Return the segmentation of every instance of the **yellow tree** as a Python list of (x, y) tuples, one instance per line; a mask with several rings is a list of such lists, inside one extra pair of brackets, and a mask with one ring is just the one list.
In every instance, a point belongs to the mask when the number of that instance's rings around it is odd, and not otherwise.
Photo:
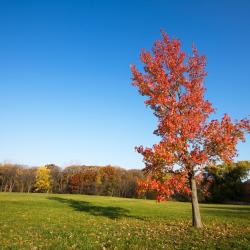
[(43, 193), (47, 192), (47, 193), (51, 191), (52, 186), (52, 182), (50, 173), (50, 169), (45, 166), (38, 168), (37, 171), (35, 187), (35, 191), (37, 192), (41, 192)]

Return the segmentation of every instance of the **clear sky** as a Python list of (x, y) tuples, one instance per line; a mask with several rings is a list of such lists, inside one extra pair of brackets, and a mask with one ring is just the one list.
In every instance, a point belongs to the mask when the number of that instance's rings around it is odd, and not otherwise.
[[(150, 146), (159, 139), (152, 134), (156, 124), (151, 111), (143, 104), (143, 99), (131, 85), (131, 75), (129, 65), (132, 63), (139, 64), (139, 55), (141, 48), (150, 49), (154, 41), (160, 38), (160, 28), (170, 34), (181, 39), (185, 51), (190, 52), (191, 44), (195, 43), (201, 53), (206, 54), (208, 63), (207, 69), (208, 73), (205, 84), (207, 89), (206, 97), (211, 101), (217, 109), (216, 119), (220, 117), (226, 112), (235, 119), (250, 115), (250, 1), (200, 1), (135, 0), (127, 1), (67, 0), (43, 0), (23, 1), (2, 0), (0, 5), (0, 160), (35, 165), (54, 163), (62, 166), (73, 163), (104, 165), (108, 164), (117, 165), (127, 168), (143, 168), (142, 158), (133, 150), (136, 145)], [(250, 136), (248, 142), (239, 146), (239, 159), (250, 160)]]

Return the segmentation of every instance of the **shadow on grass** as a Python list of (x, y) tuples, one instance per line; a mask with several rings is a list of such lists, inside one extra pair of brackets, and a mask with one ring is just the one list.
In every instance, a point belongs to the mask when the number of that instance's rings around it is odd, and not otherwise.
[(73, 208), (74, 208), (75, 211), (85, 212), (95, 216), (102, 216), (107, 217), (111, 219), (118, 219), (124, 217), (132, 217), (138, 219), (143, 220), (142, 218), (129, 215), (129, 210), (124, 208), (111, 206), (98, 206), (94, 205), (89, 202), (76, 200), (72, 199), (68, 199), (57, 197), (48, 197), (49, 200), (52, 200), (60, 202), (68, 205)]

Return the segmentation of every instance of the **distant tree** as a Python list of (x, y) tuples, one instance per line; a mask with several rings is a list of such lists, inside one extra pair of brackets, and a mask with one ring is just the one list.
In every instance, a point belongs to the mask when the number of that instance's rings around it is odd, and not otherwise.
[(138, 180), (140, 180), (144, 179), (143, 171), (136, 169), (125, 170), (121, 178), (121, 182), (120, 186), (121, 190), (121, 195), (119, 196), (126, 197), (131, 197), (135, 198), (138, 197), (137, 190), (137, 184)]
[(250, 202), (250, 179), (249, 179), (243, 183), (243, 191), (244, 189), (243, 197), (243, 201)]
[(230, 163), (237, 153), (236, 146), (239, 140), (244, 141), (244, 132), (250, 133), (250, 122), (247, 118), (233, 123), (228, 115), (225, 114), (221, 121), (215, 120), (208, 120), (210, 114), (214, 112), (212, 105), (209, 101), (204, 98), (205, 89), (203, 85), (204, 79), (206, 75), (205, 66), (205, 56), (199, 56), (194, 46), (192, 56), (187, 56), (181, 49), (181, 44), (179, 40), (175, 39), (169, 39), (168, 35), (163, 32), (163, 38), (154, 44), (152, 53), (143, 50), (141, 54), (141, 60), (144, 64), (144, 72), (140, 73), (136, 67), (132, 64), (133, 85), (138, 87), (140, 94), (149, 98), (144, 102), (153, 110), (158, 120), (158, 125), (154, 133), (161, 138), (160, 142), (151, 148), (138, 147), (137, 151), (143, 155), (146, 167), (145, 171), (149, 176), (146, 182), (141, 182), (142, 189), (148, 189), (157, 190), (159, 202), (171, 196), (175, 192), (188, 192), (189, 188), (191, 192), (193, 226), (200, 229), (202, 225), (198, 203), (196, 180), (195, 176), (206, 164), (224, 161)]
[(61, 187), (64, 193), (72, 192), (72, 190), (70, 188), (70, 180), (73, 175), (81, 172), (81, 168), (83, 167), (75, 165), (69, 165), (71, 166), (67, 166), (62, 172), (62, 181), (61, 186), (63, 187)]
[(15, 189), (13, 190), (20, 192), (25, 192), (25, 182), (26, 168), (22, 167), (21, 167), (17, 169), (16, 180)]
[(63, 171), (65, 176), (68, 180), (68, 191), (72, 193), (92, 194), (99, 195), (111, 196), (124, 197), (137, 197), (137, 183), (138, 179), (143, 177), (143, 174), (141, 170), (126, 170), (121, 168), (108, 165), (104, 167), (96, 166), (71, 166), (67, 168)]
[(16, 184), (17, 184), (18, 174), (18, 170), (19, 170), (21, 166), (16, 164), (6, 163), (0, 166), (0, 181), (1, 185), (0, 187), (0, 191), (7, 192), (11, 192), (13, 191)]
[(244, 196), (244, 182), (247, 178), (249, 174), (250, 170), (250, 161), (238, 161), (240, 162), (227, 164), (226, 163), (215, 166), (210, 166), (206, 168), (206, 173), (207, 177), (206, 178), (210, 195), (209, 195), (208, 199), (215, 202), (232, 201), (241, 201)]
[(115, 196), (118, 189), (118, 184), (120, 181), (120, 177), (118, 172), (116, 168), (109, 165), (108, 166), (102, 167), (100, 170), (100, 177), (102, 190), (101, 193), (102, 195)]
[(57, 166), (54, 164), (49, 164), (45, 165), (46, 168), (50, 170), (50, 174), (52, 182), (52, 186), (51, 191), (54, 193), (61, 193), (61, 187), (62, 177), (63, 179), (61, 168)]
[(6, 164), (0, 164), (0, 192), (13, 192), (11, 191), (20, 192), (30, 192), (34, 187), (35, 180), (36, 176), (36, 168), (29, 168), (21, 165), (5, 163)]
[(7, 178), (8, 173), (7, 175), (9, 168), (10, 167), (5, 165), (7, 164), (1, 164), (0, 167), (0, 191), (3, 192), (7, 192), (8, 190), (7, 191), (8, 187), (8, 176)]
[(35, 190), (36, 192), (40, 192), (44, 193), (46, 192), (50, 192), (52, 187), (52, 180), (50, 174), (50, 169), (48, 169), (48, 168), (44, 166), (39, 168), (38, 167), (37, 172), (35, 186)]
[(72, 193), (91, 194), (96, 194), (96, 182), (98, 174), (98, 170), (97, 168), (89, 167), (82, 167), (81, 171), (72, 175), (70, 178), (69, 183), (69, 188)]
[(25, 186), (26, 188), (25, 187), (25, 192), (29, 192), (28, 193), (33, 191), (34, 189), (35, 184), (36, 180), (37, 167), (32, 167), (30, 168), (26, 168), (24, 172), (24, 175), (23, 179), (24, 177)]

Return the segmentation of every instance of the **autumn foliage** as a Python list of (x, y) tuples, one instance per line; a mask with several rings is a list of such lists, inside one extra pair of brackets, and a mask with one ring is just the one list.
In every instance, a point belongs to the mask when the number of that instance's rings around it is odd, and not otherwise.
[(176, 193), (190, 194), (190, 190), (186, 184), (187, 183), (186, 176), (181, 174), (177, 174), (163, 181), (160, 181), (156, 179), (152, 179), (151, 177), (147, 177), (146, 180), (139, 180), (138, 183), (138, 194), (142, 193), (142, 194), (147, 191), (152, 191), (156, 190), (157, 191), (157, 195), (156, 197), (157, 201), (166, 201), (166, 199), (172, 196)]
[(50, 174), (50, 169), (45, 166), (43, 166), (37, 169), (37, 170), (35, 186), (35, 191), (38, 192), (51, 192), (52, 182)]
[(4, 163), (0, 163), (0, 192), (40, 192), (63, 193), (85, 194), (92, 195), (114, 196), (121, 197), (139, 197), (136, 191), (137, 187), (137, 180), (144, 178), (143, 172), (138, 169), (129, 169), (127, 170), (120, 167), (108, 165), (104, 166), (69, 165), (63, 169), (53, 164), (48, 164), (42, 167), (30, 167), (23, 165)]
[(191, 184), (191, 180), (207, 165), (215, 164), (217, 162), (230, 162), (237, 154), (236, 146), (239, 141), (245, 141), (244, 134), (250, 132), (250, 122), (248, 118), (233, 122), (226, 113), (221, 121), (217, 120), (210, 120), (210, 116), (215, 110), (210, 102), (204, 98), (205, 89), (204, 85), (206, 59), (204, 55), (200, 56), (196, 48), (193, 45), (191, 57), (182, 51), (180, 40), (176, 39), (171, 39), (164, 31), (162, 34), (162, 40), (156, 41), (151, 52), (142, 49), (140, 58), (144, 66), (144, 72), (140, 72), (134, 64), (131, 67), (133, 78), (132, 84), (138, 88), (140, 94), (147, 97), (145, 104), (151, 108), (158, 120), (158, 125), (154, 133), (161, 138), (159, 142), (150, 148), (141, 146), (135, 148), (143, 157), (145, 164), (145, 171), (149, 177), (146, 181), (139, 182), (141, 192), (147, 189), (158, 191), (158, 200), (164, 200), (176, 192), (190, 192)]

